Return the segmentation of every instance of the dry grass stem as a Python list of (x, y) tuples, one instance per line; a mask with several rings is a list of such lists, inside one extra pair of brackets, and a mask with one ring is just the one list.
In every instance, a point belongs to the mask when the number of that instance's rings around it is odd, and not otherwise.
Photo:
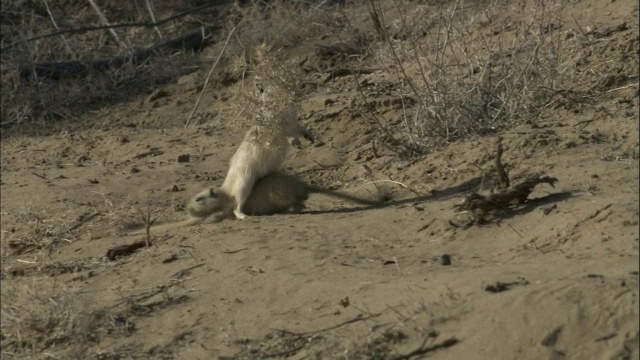
[(205, 82), (196, 102), (192, 110), (189, 115), (185, 124), (185, 127), (188, 127), (193, 116), (199, 105), (203, 95), (206, 89), (214, 69), (216, 67), (225, 51), (226, 48), (235, 30), (235, 27), (230, 31), (224, 44), (215, 62), (213, 63), (205, 80)]

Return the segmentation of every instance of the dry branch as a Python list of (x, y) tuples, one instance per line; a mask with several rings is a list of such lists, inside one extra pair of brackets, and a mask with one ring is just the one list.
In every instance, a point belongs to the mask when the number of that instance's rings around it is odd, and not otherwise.
[(195, 112), (201, 100), (209, 81), (213, 71), (219, 62), (228, 44), (230, 39), (236, 28), (237, 27), (233, 27), (229, 33), (227, 38), (221, 50), (219, 55), (215, 61), (212, 65), (206, 78), (205, 82), (194, 107), (189, 115), (185, 124), (185, 127), (188, 127), (191, 119)]
[(451, 347), (461, 342), (457, 338), (453, 337), (445, 340), (439, 343), (426, 347), (422, 344), (418, 349), (414, 350), (407, 354), (403, 355), (396, 356), (391, 358), (393, 360), (400, 360), (411, 359), (417, 356), (421, 355), (425, 355), (431, 352), (442, 349)]
[(543, 183), (547, 183), (553, 187), (558, 180), (556, 178), (547, 176), (543, 174), (537, 174), (529, 177), (525, 180), (512, 188), (487, 196), (481, 195), (477, 193), (473, 193), (467, 196), (462, 204), (456, 205), (459, 210), (465, 210), (473, 213), (475, 223), (480, 224), (485, 222), (485, 216), (494, 211), (498, 210), (502, 210), (525, 203), (528, 197), (537, 185)]
[(553, 187), (558, 180), (553, 177), (547, 176), (541, 173), (528, 176), (525, 180), (510, 188), (510, 181), (507, 173), (501, 161), (503, 150), (501, 139), (498, 138), (497, 145), (495, 170), (498, 177), (497, 192), (487, 196), (479, 194), (475, 192), (467, 196), (462, 203), (454, 206), (460, 211), (470, 211), (473, 215), (473, 222), (464, 226), (467, 227), (473, 223), (480, 224), (486, 222), (485, 217), (492, 212), (506, 209), (524, 204), (537, 184), (546, 183)]
[(91, 214), (86, 213), (81, 215), (78, 219), (76, 223), (67, 230), (70, 232), (75, 230), (87, 222), (98, 216), (102, 214), (98, 212), (95, 213), (91, 213)]
[[(53, 25), (56, 30), (60, 30), (59, 29), (58, 25), (52, 13), (48, 4), (47, 0), (43, 0), (44, 5), (47, 12)], [(69, 56), (73, 56), (73, 52), (70, 47), (66, 38), (63, 35), (62, 39), (65, 46), (68, 52)]]
[[(147, 8), (151, 19), (153, 23), (157, 23), (157, 19), (156, 18), (153, 4), (151, 0), (145, 0), (145, 4)], [(158, 35), (161, 40), (163, 37), (161, 32), (158, 26), (154, 26), (154, 30)]]
[[(148, 48), (132, 52), (132, 53), (122, 56), (84, 61), (75, 61), (42, 63), (31, 65), (23, 65), (16, 67), (19, 73), (21, 78), (28, 79), (32, 76), (39, 78), (47, 78), (57, 80), (70, 77), (82, 77), (87, 75), (91, 71), (105, 71), (111, 68), (116, 68), (128, 63), (136, 65), (158, 54), (175, 53), (186, 51), (194, 51), (199, 50), (204, 47), (208, 38), (217, 27), (208, 26), (193, 29), (173, 39), (159, 43)], [(11, 71), (16, 70), (16, 68), (7, 68), (0, 71), (3, 75)]]
[[(100, 8), (95, 2), (94, 0), (88, 0), (88, 1), (93, 8), (95, 10), (99, 17), (101, 22), (106, 26), (110, 26), (111, 25), (106, 17)], [(126, 44), (122, 41), (116, 32), (113, 28), (108, 28), (108, 31), (112, 36), (117, 44), (122, 48), (126, 48)]]
[[(64, 29), (49, 33), (43, 34), (28, 38), (24, 41), (30, 42), (44, 38), (53, 37), (66, 34), (75, 33), (81, 33), (111, 29), (135, 27), (143, 27), (150, 28), (159, 26), (169, 22), (203, 10), (210, 7), (226, 5), (232, 2), (229, 0), (220, 0), (209, 3), (202, 6), (196, 7), (154, 22), (136, 22), (117, 24), (89, 27), (81, 27), (68, 29)], [(2, 52), (10, 49), (10, 47), (2, 48)]]

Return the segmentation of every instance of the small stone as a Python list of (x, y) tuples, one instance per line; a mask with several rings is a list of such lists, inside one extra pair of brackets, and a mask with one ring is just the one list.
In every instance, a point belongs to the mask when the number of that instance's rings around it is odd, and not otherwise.
[(177, 162), (180, 163), (188, 163), (190, 160), (190, 155), (188, 154), (182, 154), (184, 155), (179, 155), (177, 158)]

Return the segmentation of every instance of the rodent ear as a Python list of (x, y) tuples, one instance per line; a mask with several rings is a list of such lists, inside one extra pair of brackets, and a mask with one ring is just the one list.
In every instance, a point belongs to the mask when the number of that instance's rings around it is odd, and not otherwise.
[(213, 198), (217, 198), (217, 195), (214, 189), (212, 188), (210, 188), (209, 191), (209, 196)]

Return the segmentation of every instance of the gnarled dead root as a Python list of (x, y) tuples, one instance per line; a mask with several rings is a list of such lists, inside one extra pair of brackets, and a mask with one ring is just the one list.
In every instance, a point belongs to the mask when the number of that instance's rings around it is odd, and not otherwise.
[[(554, 187), (558, 179), (548, 176), (543, 173), (539, 173), (527, 176), (525, 179), (514, 186), (510, 186), (510, 181), (501, 161), (501, 157), (503, 150), (500, 139), (498, 139), (497, 146), (495, 169), (497, 173), (499, 181), (496, 187), (497, 192), (485, 196), (476, 192), (472, 193), (465, 198), (463, 202), (454, 206), (459, 211), (469, 211), (472, 215), (472, 220), (468, 223), (461, 225), (466, 228), (474, 224), (482, 224), (487, 222), (486, 217), (491, 213), (498, 210), (503, 210), (519, 206), (525, 203), (531, 193), (538, 184), (545, 183)], [(453, 226), (460, 226), (460, 224), (456, 224), (450, 221)]]

